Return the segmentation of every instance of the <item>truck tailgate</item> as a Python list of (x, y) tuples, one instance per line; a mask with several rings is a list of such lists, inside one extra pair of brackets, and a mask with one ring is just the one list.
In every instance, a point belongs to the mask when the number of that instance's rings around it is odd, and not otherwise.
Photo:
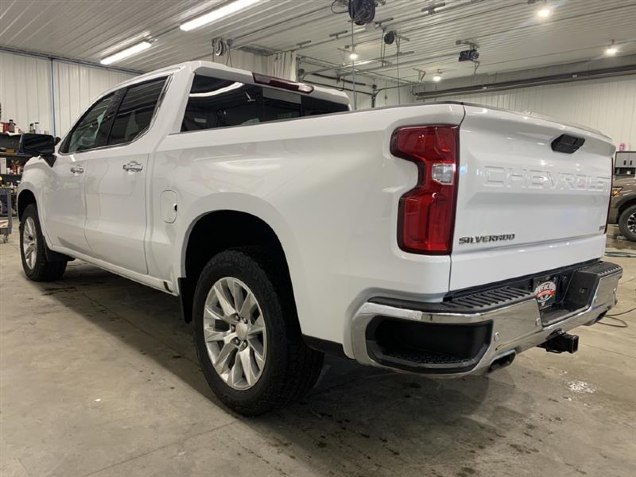
[[(601, 257), (605, 246), (605, 228), (611, 184), (613, 146), (609, 139), (599, 133), (558, 123), (544, 118), (466, 105), (466, 115), (460, 130), (460, 149), (459, 178), (450, 288), (456, 290), (557, 268)], [(553, 142), (564, 135), (568, 136), (557, 143), (565, 146), (570, 137), (584, 139), (584, 144), (574, 152), (558, 152), (553, 150)]]

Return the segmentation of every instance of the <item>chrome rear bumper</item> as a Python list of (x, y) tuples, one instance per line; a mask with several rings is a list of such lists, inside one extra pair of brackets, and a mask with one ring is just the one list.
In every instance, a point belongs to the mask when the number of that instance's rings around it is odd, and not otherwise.
[(363, 304), (354, 315), (352, 326), (352, 345), (355, 360), (363, 364), (441, 376), (460, 376), (485, 373), (497, 364), (511, 362), (514, 355), (543, 343), (557, 334), (571, 330), (579, 326), (593, 324), (616, 303), (616, 292), (622, 273), (622, 267), (606, 262), (598, 262), (569, 271), (568, 286), (558, 311), (541, 312), (532, 291), (505, 285), (468, 294), (440, 304), (419, 303), (383, 298), (373, 299)]

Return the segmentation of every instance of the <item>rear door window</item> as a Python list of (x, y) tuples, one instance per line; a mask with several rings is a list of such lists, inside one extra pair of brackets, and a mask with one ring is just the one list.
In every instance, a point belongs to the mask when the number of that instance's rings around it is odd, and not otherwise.
[(166, 77), (131, 86), (126, 91), (114, 118), (108, 141), (108, 145), (114, 145), (128, 143), (134, 140), (149, 128), (154, 115), (166, 81)]

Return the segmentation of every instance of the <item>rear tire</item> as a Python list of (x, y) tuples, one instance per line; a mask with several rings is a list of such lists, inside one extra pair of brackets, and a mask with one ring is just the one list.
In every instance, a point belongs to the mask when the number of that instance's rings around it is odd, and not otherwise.
[(255, 416), (286, 405), (299, 398), (312, 388), (319, 377), (324, 355), (307, 347), (302, 338), (292, 296), (284, 276), (279, 272), (280, 264), (271, 261), (263, 249), (250, 249), (225, 251), (213, 257), (202, 271), (195, 291), (193, 311), (194, 337), (197, 354), (206, 380), (218, 398), (228, 407), (242, 415)]
[(19, 228), (20, 234), (20, 247), (23, 270), (29, 280), (41, 282), (54, 281), (59, 279), (63, 276), (68, 262), (64, 260), (58, 261), (49, 261), (47, 258), (48, 249), (43, 236), (39, 220), (37, 209), (35, 204), (30, 204), (25, 209), (22, 215)]
[(621, 234), (629, 240), (632, 241), (636, 241), (636, 205), (632, 205), (622, 212), (619, 218), (618, 223)]

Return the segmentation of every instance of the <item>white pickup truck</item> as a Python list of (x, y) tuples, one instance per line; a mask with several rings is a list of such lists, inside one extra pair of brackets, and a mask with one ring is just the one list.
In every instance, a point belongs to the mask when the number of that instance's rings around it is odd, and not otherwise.
[(313, 386), (319, 376), (324, 352), (335, 353), (368, 365), (440, 376), (459, 376), (488, 372), (511, 363), (517, 353), (538, 345), (552, 352), (576, 351), (578, 339), (567, 331), (598, 321), (616, 302), (616, 290), (622, 269), (603, 260), (614, 147), (608, 138), (596, 132), (537, 117), (458, 103), (419, 105), (353, 112), (344, 93), (250, 73), (206, 62), (189, 62), (140, 76), (100, 96), (60, 143), (51, 136), (23, 135), (22, 151), (37, 157), (26, 164), (18, 198), (22, 260), (26, 277), (37, 281), (61, 279), (68, 260), (76, 258), (181, 298), (184, 319), (193, 321), (195, 345), (205, 377), (218, 397), (232, 409), (250, 416), (293, 401)]

